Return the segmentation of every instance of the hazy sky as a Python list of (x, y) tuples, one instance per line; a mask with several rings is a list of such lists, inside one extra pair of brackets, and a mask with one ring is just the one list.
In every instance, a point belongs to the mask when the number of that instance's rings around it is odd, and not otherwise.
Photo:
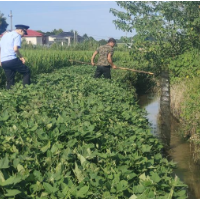
[(115, 1), (0, 1), (0, 12), (3, 13), (7, 20), (6, 20), (9, 25), (7, 29), (10, 29), (10, 25), (11, 23), (9, 15), (11, 10), (13, 16), (12, 20), (13, 24), (13, 29), (15, 28), (14, 25), (19, 24), (29, 25), (31, 30), (40, 30), (44, 32), (51, 31), (54, 29), (61, 29), (67, 32), (73, 29), (79, 32), (77, 33), (82, 36), (85, 32), (88, 36), (93, 36), (96, 40), (107, 39), (111, 37), (118, 39), (122, 36), (133, 36), (135, 33), (126, 33), (120, 30), (116, 29), (112, 21), (116, 19), (113, 14), (109, 12), (110, 8), (115, 8), (120, 10)]

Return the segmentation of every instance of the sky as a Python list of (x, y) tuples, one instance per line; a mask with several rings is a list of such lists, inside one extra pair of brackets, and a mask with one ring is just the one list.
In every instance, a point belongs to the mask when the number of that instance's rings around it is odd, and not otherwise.
[(12, 10), (12, 28), (15, 29), (14, 25), (19, 24), (29, 25), (31, 30), (40, 30), (44, 32), (50, 32), (54, 29), (61, 29), (65, 32), (68, 32), (72, 30), (76, 30), (81, 37), (86, 33), (87, 35), (92, 37), (97, 40), (103, 39), (107, 40), (111, 37), (118, 39), (122, 36), (126, 36), (131, 37), (136, 33), (127, 33), (120, 30), (115, 27), (113, 20), (117, 19), (113, 14), (109, 12), (110, 8), (114, 8), (118, 10), (122, 10), (115, 1), (0, 1), (0, 12), (3, 13), (7, 23), (9, 24), (7, 29), (11, 30), (11, 18), (7, 16), (9, 16)]

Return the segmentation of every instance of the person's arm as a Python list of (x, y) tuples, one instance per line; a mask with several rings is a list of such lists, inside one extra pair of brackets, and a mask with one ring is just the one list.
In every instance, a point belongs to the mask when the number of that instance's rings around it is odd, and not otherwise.
[(18, 46), (14, 46), (14, 51), (15, 51), (17, 56), (19, 57), (23, 64), (25, 63), (25, 59), (24, 58), (21, 54), (19, 50)]
[(16, 54), (22, 62), (24, 64), (25, 63), (25, 59), (21, 54), (19, 50), (19, 49), (21, 46), (21, 35), (17, 35), (19, 36), (15, 38), (14, 41), (14, 50)]
[(110, 52), (108, 55), (108, 61), (112, 68), (115, 69), (117, 68), (114, 64), (112, 60), (112, 54)]
[(94, 60), (95, 56), (99, 53), (96, 51), (95, 51), (92, 56), (91, 61), (91, 63), (94, 67), (95, 65)]

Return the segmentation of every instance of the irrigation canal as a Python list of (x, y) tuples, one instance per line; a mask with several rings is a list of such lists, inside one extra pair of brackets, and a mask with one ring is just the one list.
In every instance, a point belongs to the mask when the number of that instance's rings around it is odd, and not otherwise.
[[(167, 152), (167, 158), (177, 163), (177, 167), (174, 172), (184, 183), (188, 185), (188, 199), (199, 199), (200, 197), (200, 167), (193, 162), (192, 158), (192, 154), (190, 150), (190, 146), (189, 142), (184, 141), (179, 134), (180, 129), (180, 125), (177, 121), (171, 114), (169, 116), (166, 111), (163, 117), (163, 116), (162, 94), (161, 97), (156, 94), (152, 94), (150, 95), (145, 95), (139, 96), (139, 102), (138, 102), (141, 107), (146, 109), (147, 113), (147, 118), (151, 124), (151, 128), (152, 134), (160, 139), (163, 144), (165, 143), (169, 146), (169, 150)], [(167, 109), (164, 104), (164, 110)], [(162, 120), (166, 120), (163, 124)]]

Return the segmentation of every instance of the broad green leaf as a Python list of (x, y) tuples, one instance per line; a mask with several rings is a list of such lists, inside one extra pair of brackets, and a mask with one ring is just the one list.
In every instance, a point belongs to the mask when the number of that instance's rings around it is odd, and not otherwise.
[(77, 154), (78, 157), (81, 162), (81, 166), (82, 165), (86, 162), (86, 160), (81, 154)]
[(24, 167), (22, 165), (18, 164), (17, 167), (18, 172), (23, 171), (25, 171)]
[(84, 179), (84, 177), (83, 173), (79, 168), (76, 162), (75, 163), (75, 169), (73, 171), (75, 175), (79, 182), (79, 183), (83, 181)]
[(137, 197), (134, 193), (129, 199), (137, 199)]
[(151, 178), (154, 182), (158, 183), (161, 179), (157, 173), (153, 173), (151, 177)]
[(89, 189), (89, 186), (83, 186), (77, 193), (77, 198), (85, 198), (85, 196)]
[(117, 185), (117, 189), (118, 191), (122, 191), (126, 189), (128, 185), (128, 182), (124, 180), (121, 180)]
[(4, 158), (0, 160), (0, 169), (4, 169), (9, 168), (9, 161), (7, 156), (5, 157)]
[(0, 186), (3, 186), (3, 184), (5, 181), (4, 176), (0, 170)]
[(57, 189), (53, 187), (48, 183), (44, 182), (43, 185), (45, 189), (48, 193), (52, 193), (56, 192)]
[(142, 180), (146, 180), (147, 179), (145, 173), (142, 174), (138, 177)]
[(1, 117), (0, 115), (0, 121), (4, 121), (8, 120), (9, 117), (8, 112), (9, 111), (4, 111), (4, 113), (2, 113)]
[(51, 142), (49, 140), (48, 143), (44, 146), (41, 148), (41, 150), (43, 153), (47, 151), (50, 147), (51, 146)]
[(22, 192), (16, 189), (8, 189), (6, 190), (7, 194), (6, 192), (5, 196), (12, 197), (16, 195), (21, 193)]
[(53, 144), (52, 149), (51, 147), (51, 151), (53, 154), (57, 152), (58, 148), (57, 144)]
[(12, 176), (7, 179), (3, 182), (2, 181), (1, 185), (4, 186), (10, 185), (18, 183), (22, 180), (22, 176), (18, 175), (20, 176), (13, 175), (15, 176)]
[(38, 179), (35, 179), (39, 181), (42, 182), (44, 178), (41, 173), (40, 171), (34, 170), (33, 175), (34, 173), (34, 176)]
[(145, 152), (150, 152), (150, 151), (152, 147), (153, 146), (146, 145), (142, 145), (142, 152), (147, 153)]

